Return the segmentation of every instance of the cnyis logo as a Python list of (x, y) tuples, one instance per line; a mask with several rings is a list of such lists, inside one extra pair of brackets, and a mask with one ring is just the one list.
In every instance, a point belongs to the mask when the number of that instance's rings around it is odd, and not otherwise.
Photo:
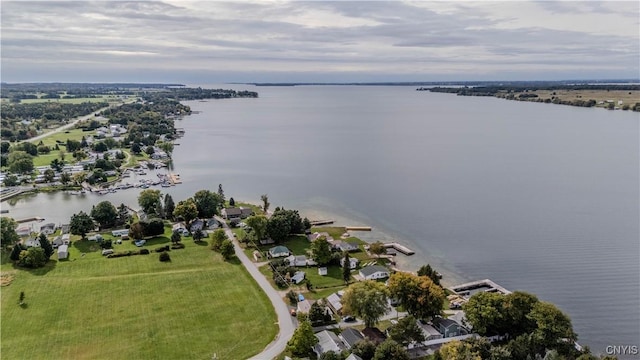
[(639, 347), (636, 345), (610, 345), (606, 347), (605, 352), (609, 355), (636, 355), (640, 354)]

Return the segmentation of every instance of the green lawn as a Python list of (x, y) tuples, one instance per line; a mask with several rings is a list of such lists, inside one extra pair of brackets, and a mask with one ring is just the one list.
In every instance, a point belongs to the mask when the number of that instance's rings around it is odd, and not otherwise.
[(101, 96), (103, 97), (91, 98), (82, 98), (60, 99), (47, 99), (43, 98), (33, 99), (22, 99), (20, 102), (24, 104), (35, 103), (51, 102), (55, 102), (73, 104), (78, 104), (86, 102), (122, 102), (122, 100), (116, 97), (110, 96)]
[[(196, 244), (189, 238), (183, 239), (186, 249), (170, 251), (171, 263), (161, 263), (153, 249), (168, 242), (168, 238), (164, 236), (148, 241), (151, 254), (109, 259), (102, 257), (96, 243), (76, 240), (70, 248), (70, 260), (50, 261), (47, 267), (35, 270), (14, 269), (11, 263), (3, 263), (2, 272), (14, 272), (14, 279), (10, 285), (2, 288), (1, 311), (1, 349), (3, 358), (12, 359), (155, 359), (210, 358), (215, 354), (221, 359), (237, 359), (246, 358), (261, 351), (275, 336), (278, 331), (275, 314), (270, 302), (238, 261), (225, 262), (204, 243)], [(114, 247), (116, 251), (137, 249), (129, 240)], [(25, 292), (27, 305), (21, 308), (17, 303), (21, 291)]]

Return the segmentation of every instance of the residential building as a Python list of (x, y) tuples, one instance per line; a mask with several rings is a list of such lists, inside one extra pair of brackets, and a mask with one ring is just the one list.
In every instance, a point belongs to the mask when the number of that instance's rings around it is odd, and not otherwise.
[(340, 333), (339, 337), (343, 342), (347, 348), (348, 349), (349, 349), (358, 342), (364, 339), (364, 335), (358, 330), (353, 328), (346, 328)]
[(326, 352), (333, 351), (339, 353), (346, 349), (344, 343), (340, 340), (336, 334), (327, 330), (324, 330), (315, 334), (315, 335), (319, 342), (313, 347), (313, 350), (317, 355), (319, 357)]
[(223, 208), (221, 212), (222, 217), (227, 220), (241, 219), (242, 212), (240, 208), (232, 207), (228, 208)]
[(280, 246), (276, 246), (269, 249), (268, 253), (271, 258), (284, 257), (285, 257), (289, 256), (290, 252), (288, 248), (284, 246), (278, 245)]
[(455, 321), (447, 318), (437, 317), (431, 321), (434, 327), (441, 334), (443, 338), (453, 337), (468, 334), (468, 330), (464, 327)]
[[(350, 257), (349, 260), (349, 268), (352, 269), (356, 269), (359, 261), (357, 258)], [(340, 260), (340, 264), (343, 268), (344, 266), (345, 258), (341, 258)]]
[(373, 265), (371, 266), (367, 266), (361, 269), (360, 269), (359, 273), (362, 278), (366, 280), (370, 280), (388, 278), (390, 275), (389, 271), (386, 267), (378, 265)]

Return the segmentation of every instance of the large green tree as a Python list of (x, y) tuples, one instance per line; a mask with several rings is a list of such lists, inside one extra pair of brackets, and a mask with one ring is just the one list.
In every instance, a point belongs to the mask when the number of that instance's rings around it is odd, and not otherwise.
[(420, 276), (426, 276), (430, 278), (436, 285), (440, 286), (440, 276), (437, 271), (436, 271), (428, 264), (426, 265), (423, 265), (416, 273)]
[(389, 277), (388, 286), (392, 298), (399, 300), (408, 313), (419, 319), (425, 319), (440, 314), (444, 304), (445, 296), (442, 288), (433, 283), (430, 278), (423, 276), (419, 276), (404, 272), (396, 272)]
[(342, 270), (342, 277), (345, 284), (348, 284), (350, 280), (351, 276), (350, 257), (348, 252), (345, 252), (345, 256), (343, 261)]
[(52, 244), (49, 241), (47, 237), (44, 233), (41, 233), (38, 239), (40, 243), (40, 247), (43, 249), (45, 258), (48, 260), (53, 255), (54, 251)]
[(18, 265), (25, 267), (36, 268), (41, 267), (45, 265), (47, 261), (44, 250), (39, 247), (31, 247), (26, 250), (21, 251), (18, 262)]
[(9, 154), (8, 159), (8, 165), (11, 172), (22, 174), (27, 174), (32, 172), (34, 167), (33, 161), (33, 157), (25, 151), (14, 151)]
[(370, 360), (374, 358), (376, 348), (376, 344), (370, 340), (365, 338), (365, 339), (359, 341), (355, 343), (351, 349), (352, 352), (360, 357), (364, 360)]
[(164, 208), (165, 214), (169, 220), (173, 219), (173, 212), (175, 209), (175, 204), (170, 194), (166, 194), (164, 198)]
[(406, 346), (413, 342), (420, 343), (425, 340), (424, 334), (421, 329), (418, 325), (416, 320), (413, 316), (409, 315), (401, 319), (394, 325), (388, 329), (389, 337), (401, 345)]
[(378, 345), (374, 354), (373, 360), (387, 360), (391, 359), (396, 360), (409, 360), (410, 358), (407, 352), (403, 346), (391, 339), (388, 339)]
[(191, 222), (198, 217), (198, 212), (197, 207), (193, 200), (194, 199), (189, 198), (189, 199), (179, 202), (176, 206), (173, 212), (173, 216), (179, 219), (183, 219), (188, 230), (189, 229)]
[(313, 260), (319, 264), (317, 265), (323, 266), (327, 264), (331, 261), (332, 257), (331, 247), (326, 237), (322, 236), (313, 241), (311, 245), (312, 257)]
[(467, 320), (472, 326), (474, 331), (482, 336), (491, 335), (501, 335), (504, 328), (505, 316), (503, 311), (504, 295), (499, 293), (487, 292), (480, 292), (473, 295), (468, 302), (463, 305), (463, 309)]
[(18, 242), (20, 239), (16, 232), (17, 224), (13, 218), (9, 217), (0, 217), (0, 239), (3, 249)]
[(226, 261), (232, 258), (235, 254), (235, 249), (233, 244), (231, 240), (227, 239), (223, 241), (222, 242), (220, 246), (220, 253)]
[(261, 215), (257, 215), (247, 218), (245, 222), (248, 226), (252, 228), (256, 239), (259, 240), (264, 239), (267, 233), (267, 228), (268, 220), (265, 216)]
[(308, 319), (303, 319), (299, 324), (291, 338), (287, 343), (287, 349), (297, 356), (304, 356), (310, 354), (314, 345), (318, 343), (318, 340), (315, 336), (311, 324)]
[(159, 190), (147, 189), (141, 191), (138, 197), (138, 203), (144, 213), (150, 216), (157, 215), (157, 211), (156, 207), (161, 195)]
[(113, 227), (116, 223), (118, 219), (118, 212), (113, 204), (109, 201), (102, 201), (93, 207), (90, 214), (93, 219), (99, 224), (101, 228), (108, 228)]
[(568, 341), (570, 346), (577, 340), (577, 335), (573, 330), (570, 318), (560, 310), (553, 304), (548, 302), (540, 301), (533, 306), (533, 308), (527, 317), (536, 322), (536, 328), (533, 333), (537, 340), (541, 342), (545, 347), (551, 349), (558, 348), (558, 345), (566, 345)]
[(275, 216), (275, 215), (268, 219), (267, 228), (267, 233), (274, 241), (278, 242), (282, 242), (286, 239), (289, 234), (290, 230), (290, 226), (288, 220), (283, 216)]
[(219, 251), (221, 247), (223, 242), (228, 239), (227, 235), (223, 229), (217, 229), (213, 232), (211, 242), (211, 249), (215, 251)]
[(78, 235), (84, 240), (87, 233), (93, 230), (95, 226), (93, 220), (89, 215), (82, 211), (79, 212), (79, 213), (72, 215), (70, 222), (70, 230), (71, 234)]
[(347, 314), (351, 314), (363, 319), (366, 327), (373, 327), (378, 321), (388, 310), (388, 291), (384, 284), (376, 282), (372, 280), (367, 280), (350, 285), (346, 290), (341, 300), (343, 306), (343, 313)]
[(209, 218), (217, 214), (218, 214), (218, 209), (223, 205), (222, 199), (219, 195), (208, 190), (200, 190), (195, 193), (193, 197), (194, 202), (197, 208), (199, 218)]
[(267, 194), (263, 194), (262, 196), (261, 194), (261, 201), (263, 202), (263, 206), (262, 207), (265, 214), (267, 215), (270, 204)]

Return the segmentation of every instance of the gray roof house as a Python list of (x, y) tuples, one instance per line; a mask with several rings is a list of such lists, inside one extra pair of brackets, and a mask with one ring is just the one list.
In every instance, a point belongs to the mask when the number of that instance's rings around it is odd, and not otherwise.
[(359, 273), (362, 278), (366, 280), (389, 278), (390, 274), (388, 269), (382, 266), (378, 265), (373, 265), (371, 266), (367, 266), (361, 269), (360, 269)]
[(336, 250), (337, 249), (341, 251), (352, 252), (358, 251), (359, 249), (358, 245), (356, 243), (352, 243), (338, 240), (339, 241), (334, 241), (333, 246)]
[(318, 338), (318, 342), (313, 348), (313, 350), (319, 357), (326, 352), (333, 351), (339, 353), (346, 349), (346, 348), (342, 341), (338, 337), (335, 333), (325, 330), (324, 330), (314, 335)]
[(290, 266), (299, 267), (307, 266), (307, 259), (305, 255), (291, 255), (284, 259), (289, 263)]
[(58, 256), (58, 260), (65, 259), (67, 258), (69, 254), (68, 251), (68, 245), (60, 245), (57, 251)]
[(362, 358), (352, 353), (346, 358), (344, 359), (346, 360), (363, 360)]
[(298, 284), (303, 281), (304, 281), (306, 275), (305, 272), (300, 271), (296, 271), (298, 272), (295, 272), (294, 276), (291, 277), (291, 282)]
[(205, 224), (204, 221), (200, 219), (195, 219), (190, 225), (190, 231), (193, 232), (194, 232), (198, 230), (202, 230), (203, 229)]
[(364, 340), (364, 336), (361, 332), (356, 329), (352, 328), (346, 328), (340, 333), (339, 337), (344, 343), (347, 348), (350, 349), (353, 345), (359, 341)]
[(221, 214), (223, 218), (229, 220), (236, 219), (240, 219), (242, 214), (242, 212), (240, 208), (232, 207), (230, 208), (226, 208), (222, 209)]
[(433, 327), (438, 330), (443, 337), (445, 338), (463, 335), (468, 335), (468, 330), (464, 327), (459, 324), (456, 321), (446, 318), (437, 317), (432, 320)]
[(417, 324), (420, 328), (421, 329), (426, 341), (438, 339), (442, 339), (442, 334), (435, 328), (427, 323), (425, 323), (418, 319)]
[(241, 207), (239, 208), (241, 213), (240, 215), (243, 219), (248, 217), (254, 215), (254, 213), (253, 209), (249, 208)]
[(54, 233), (55, 229), (55, 224), (53, 223), (48, 223), (46, 224), (41, 226), (40, 228), (40, 232), (46, 235), (50, 235)]
[(338, 293), (334, 293), (330, 295), (326, 298), (328, 306), (337, 314), (340, 314), (342, 307), (341, 299), (341, 295), (338, 291)]

